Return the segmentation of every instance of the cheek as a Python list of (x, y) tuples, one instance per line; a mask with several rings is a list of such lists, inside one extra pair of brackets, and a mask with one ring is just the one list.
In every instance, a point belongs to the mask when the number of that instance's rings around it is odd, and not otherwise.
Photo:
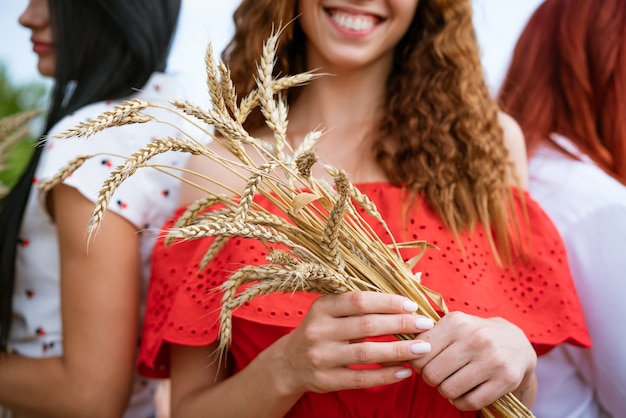
[(395, 15), (401, 17), (407, 29), (412, 21), (415, 15), (419, 1), (417, 0), (394, 0), (392, 6), (395, 12)]
[(310, 31), (313, 30), (315, 25), (313, 21), (313, 15), (311, 6), (309, 5), (307, 1), (301, 1), (298, 7), (297, 13), (298, 19), (299, 24), (307, 36), (311, 35)]

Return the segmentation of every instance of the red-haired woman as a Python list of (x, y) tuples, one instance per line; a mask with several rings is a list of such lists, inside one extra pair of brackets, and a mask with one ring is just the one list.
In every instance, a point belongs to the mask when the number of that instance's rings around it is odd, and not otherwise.
[[(430, 319), (414, 314), (417, 304), (397, 295), (363, 292), (324, 296), (307, 293), (273, 294), (257, 298), (234, 312), (231, 345), (226, 365), (216, 355), (220, 298), (213, 290), (241, 266), (264, 264), (268, 249), (256, 240), (232, 238), (205, 271), (197, 267), (211, 240), (194, 240), (156, 249), (140, 360), (143, 373), (162, 376), (171, 372), (173, 416), (266, 417), (478, 417), (477, 411), (511, 390), (529, 405), (533, 399), (535, 354), (563, 341), (586, 345), (587, 337), (559, 235), (544, 213), (527, 197), (528, 228), (522, 217), (514, 219), (522, 210), (514, 185), (524, 184), (526, 157), (518, 126), (500, 113), (484, 82), (473, 26), (471, 0), (244, 0), (235, 14), (236, 33), (225, 55), (239, 95), (246, 95), (254, 85), (253, 72), (271, 28), (291, 21), (282, 33), (275, 74), (287, 75), (317, 68), (331, 74), (290, 92), (287, 139), (295, 149), (307, 133), (322, 127), (326, 132), (316, 147), (320, 160), (345, 170), (353, 183), (373, 200), (396, 238), (402, 241), (424, 239), (442, 248), (426, 255), (419, 265), (425, 285), (444, 295), (452, 312), (434, 325)], [(219, 164), (191, 156), (188, 169), (217, 179), (230, 189), (226, 191), (204, 180), (200, 185), (218, 193), (243, 191), (246, 182)], [(272, 133), (259, 117), (252, 117), (245, 126), (257, 137), (271, 139)], [(181, 205), (187, 205), (206, 194), (195, 187), (183, 187)], [(515, 225), (533, 243), (524, 247), (527, 265), (521, 256)], [(393, 334), (420, 334), (414, 341), (398, 341)], [(275, 211), (269, 200), (257, 195), (256, 204)], [(314, 167), (314, 176), (330, 180), (327, 174)], [(227, 154), (217, 143), (210, 144), (217, 153)], [(386, 236), (378, 224), (374, 225), (381, 237)]]
[(626, 112), (626, 0), (546, 0), (534, 13), (518, 41), (499, 99), (503, 109), (517, 119), (524, 132), (530, 159), (530, 191), (553, 219), (566, 243), (573, 274), (593, 343), (591, 350), (565, 344), (539, 359), (537, 370), (540, 389), (534, 410), (539, 417), (548, 418), (624, 416), (626, 409), (626, 337), (621, 322), (626, 315), (626, 285), (624, 247), (626, 240)]

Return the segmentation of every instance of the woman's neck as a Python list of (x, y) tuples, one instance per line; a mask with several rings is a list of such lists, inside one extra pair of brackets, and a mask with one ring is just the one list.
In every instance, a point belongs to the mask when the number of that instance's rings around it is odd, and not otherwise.
[(370, 128), (373, 121), (378, 120), (384, 106), (386, 77), (377, 68), (372, 70), (338, 74), (320, 72), (325, 74), (302, 89), (297, 101), (290, 104), (290, 126), (294, 131), (307, 132), (317, 128), (326, 131), (337, 131), (360, 132), (364, 127)]
[[(324, 134), (317, 144), (316, 149), (320, 161), (346, 170), (353, 181), (359, 182), (385, 180), (373, 158), (371, 151), (374, 133), (384, 108), (385, 92), (385, 78), (373, 71), (362, 71), (357, 74), (345, 75), (325, 75), (303, 88), (296, 102), (290, 105), (288, 135), (292, 146), (297, 146), (306, 134), (314, 130), (321, 130)], [(319, 171), (316, 175), (323, 175)]]

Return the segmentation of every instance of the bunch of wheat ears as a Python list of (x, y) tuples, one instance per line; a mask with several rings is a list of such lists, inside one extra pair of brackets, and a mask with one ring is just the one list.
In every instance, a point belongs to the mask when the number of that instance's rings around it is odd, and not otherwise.
[[(273, 292), (309, 291), (325, 294), (368, 290), (402, 295), (418, 303), (420, 313), (436, 321), (440, 318), (434, 305), (447, 312), (441, 297), (420, 284), (419, 274), (413, 273), (413, 268), (429, 244), (420, 242), (385, 244), (357, 212), (357, 205), (379, 222), (385, 225), (373, 202), (353, 185), (344, 172), (329, 166), (324, 167), (334, 180), (334, 185), (310, 175), (313, 165), (317, 163), (315, 143), (323, 134), (319, 131), (310, 132), (294, 151), (287, 143), (287, 108), (282, 91), (311, 81), (320, 75), (311, 72), (274, 79), (273, 70), (279, 33), (274, 33), (266, 40), (256, 75), (257, 87), (239, 102), (227, 67), (223, 62), (216, 62), (210, 44), (206, 53), (207, 81), (212, 107), (204, 109), (187, 101), (174, 101), (170, 108), (139, 100), (130, 100), (92, 120), (60, 134), (63, 138), (86, 137), (112, 126), (160, 121), (144, 112), (149, 108), (166, 108), (178, 114), (229, 151), (230, 159), (219, 156), (187, 132), (183, 138), (156, 139), (132, 155), (112, 173), (102, 186), (88, 229), (90, 234), (97, 229), (115, 190), (140, 167), (152, 167), (165, 172), (169, 167), (152, 165), (148, 161), (155, 155), (171, 150), (205, 156), (244, 178), (246, 186), (242, 193), (206, 193), (206, 197), (191, 204), (167, 234), (167, 241), (215, 237), (201, 264), (206, 266), (231, 237), (246, 237), (277, 245), (278, 249), (270, 249), (266, 265), (244, 267), (232, 274), (221, 287), (223, 294), (220, 322), (220, 348), (225, 349), (230, 344), (232, 311), (255, 297)], [(509, 393), (481, 411), (485, 417), (532, 417), (531, 412)], [(254, 138), (241, 125), (256, 106), (260, 109), (273, 134), (273, 142)], [(49, 190), (93, 156), (83, 155), (73, 160), (51, 180), (40, 186)], [(281, 216), (270, 212), (253, 202), (256, 194), (264, 196), (280, 209)], [(399, 251), (406, 247), (420, 248), (419, 256), (404, 262)], [(236, 291), (242, 284), (252, 284), (240, 293)], [(412, 339), (415, 335), (398, 335), (397, 338)], [(219, 179), (202, 177), (219, 185)]]

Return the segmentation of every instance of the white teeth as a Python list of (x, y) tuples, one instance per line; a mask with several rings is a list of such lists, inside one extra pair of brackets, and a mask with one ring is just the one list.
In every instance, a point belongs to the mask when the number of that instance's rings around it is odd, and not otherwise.
[(334, 13), (331, 17), (336, 23), (345, 29), (358, 32), (359, 31), (369, 30), (375, 25), (375, 21), (372, 17), (364, 16), (356, 16), (339, 13)]

